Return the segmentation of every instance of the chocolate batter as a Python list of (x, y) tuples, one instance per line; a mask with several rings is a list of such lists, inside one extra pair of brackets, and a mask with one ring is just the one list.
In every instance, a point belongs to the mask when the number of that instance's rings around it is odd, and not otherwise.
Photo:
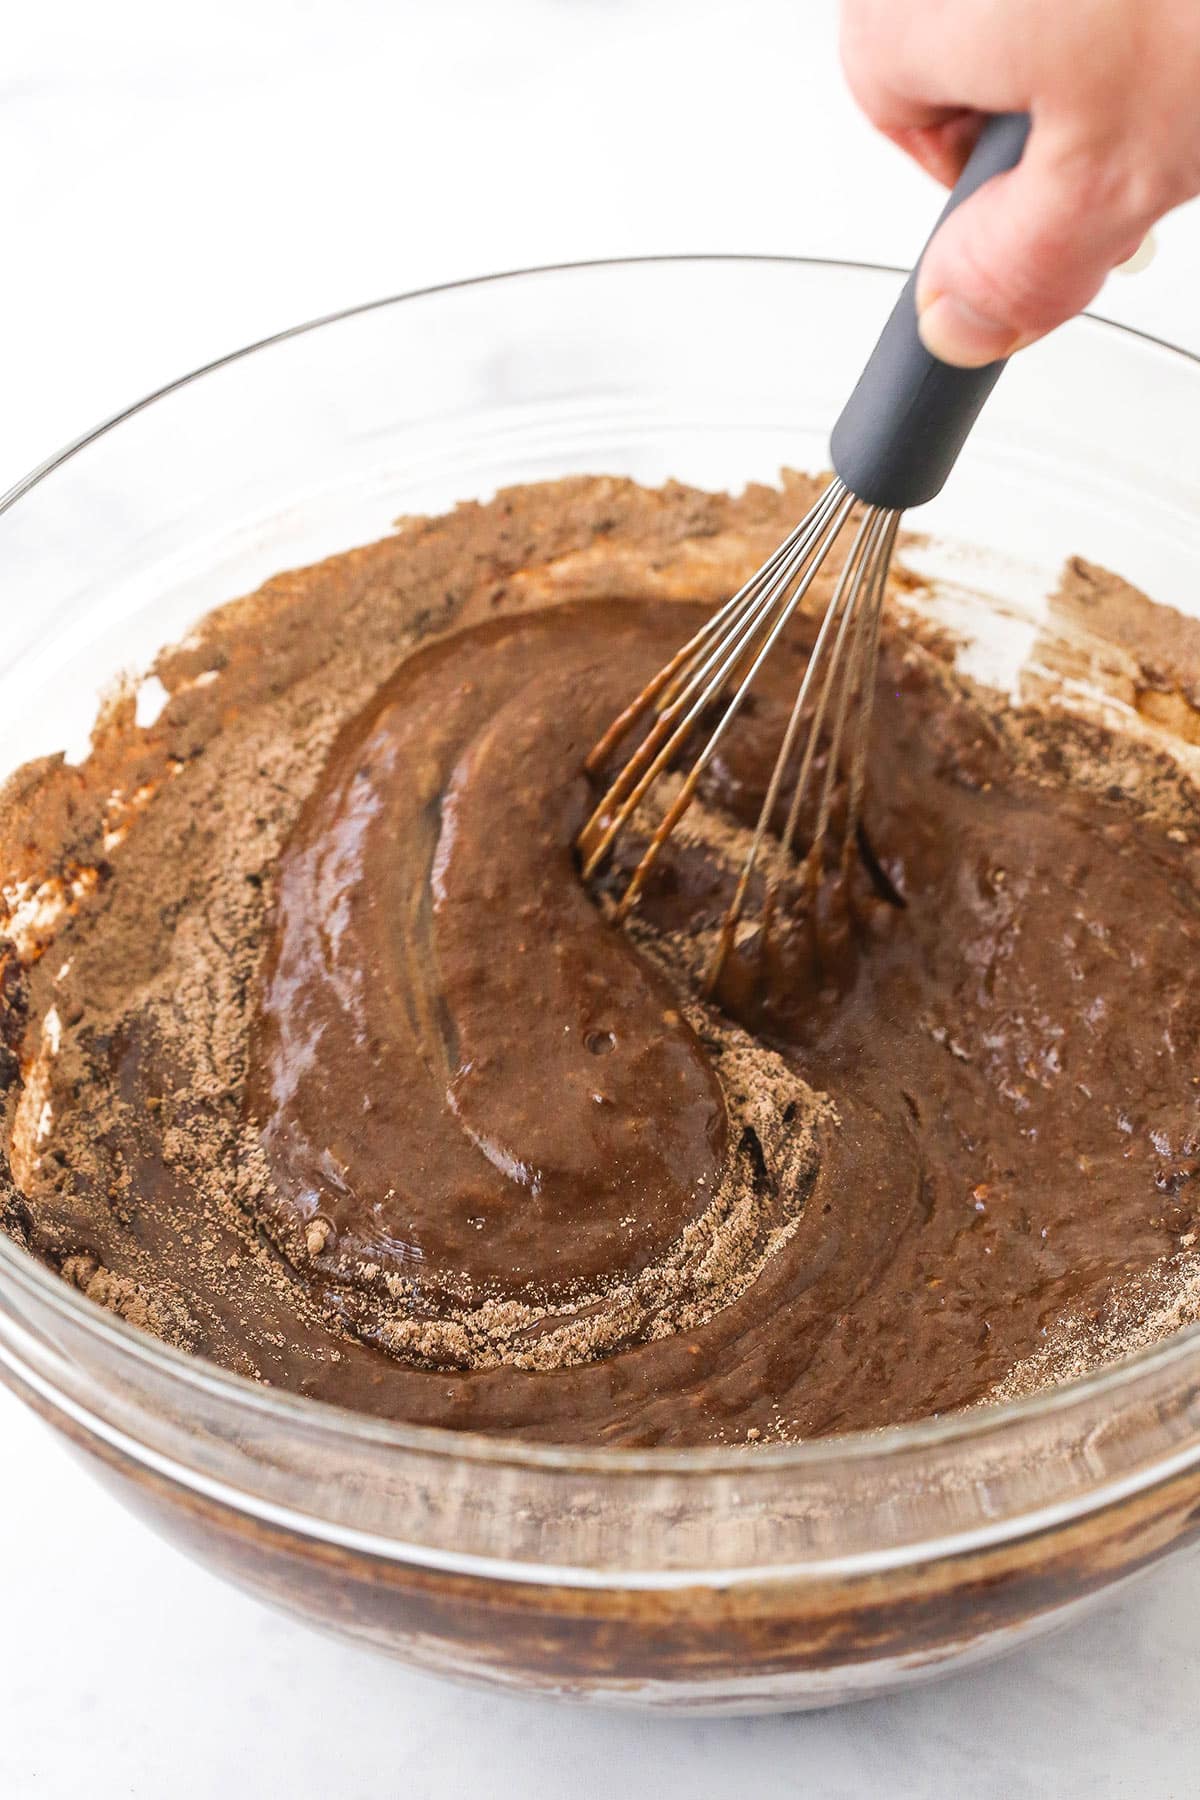
[[(883, 873), (826, 871), (816, 912), (739, 955), (717, 1008), (698, 999), (698, 979), (735, 880), (814, 629), (806, 617), (776, 655), (626, 933), (609, 922), (608, 885), (584, 889), (571, 846), (592, 801), (581, 760), (614, 713), (804, 510), (811, 486), (795, 477), (736, 499), (597, 479), (516, 491), (278, 581), (218, 615), (155, 666), (170, 699), (156, 723), (139, 729), (126, 693), (102, 716), (88, 763), (31, 766), (9, 784), (0, 822), (10, 916), (3, 988), (11, 1175), (0, 1201), (7, 1230), (93, 1297), (161, 1336), (248, 1375), (386, 1416), (553, 1440), (656, 1444), (804, 1436), (915, 1418), (1014, 1390), (1027, 1366), (1053, 1380), (1056, 1332), (1110, 1355), (1112, 1317), (1195, 1280), (1193, 1178), (1200, 1165), (1199, 810), (1188, 774), (1163, 746), (1039, 706), (1008, 710), (954, 673), (951, 647), (888, 616), (882, 651), (866, 828)], [(1189, 629), (1083, 564), (1064, 585), (1063, 608), (1145, 619), (1188, 667)], [(1144, 677), (1154, 719), (1191, 700), (1169, 659)]]

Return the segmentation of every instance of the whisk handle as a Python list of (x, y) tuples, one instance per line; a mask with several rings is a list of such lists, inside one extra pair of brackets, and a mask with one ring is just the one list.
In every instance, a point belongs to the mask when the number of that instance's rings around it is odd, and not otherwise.
[[(926, 351), (918, 336), (915, 300), (918, 261), (831, 436), (833, 468), (855, 495), (875, 505), (902, 510), (930, 500), (941, 490), (984, 403), (1004, 366), (1003, 360), (972, 369), (951, 368)], [(995, 114), (985, 125), (973, 151), (939, 218), (938, 224), (991, 177), (1015, 167), (1023, 153), (1031, 124), (1027, 113)]]

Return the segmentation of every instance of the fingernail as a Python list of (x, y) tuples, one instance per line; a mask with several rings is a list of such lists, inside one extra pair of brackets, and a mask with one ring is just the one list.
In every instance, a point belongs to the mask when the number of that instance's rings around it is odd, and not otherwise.
[(979, 367), (1011, 355), (1025, 340), (1009, 326), (1002, 325), (982, 314), (969, 304), (950, 294), (940, 294), (925, 303), (918, 311), (918, 330), (922, 343), (931, 354), (947, 364), (960, 367)]

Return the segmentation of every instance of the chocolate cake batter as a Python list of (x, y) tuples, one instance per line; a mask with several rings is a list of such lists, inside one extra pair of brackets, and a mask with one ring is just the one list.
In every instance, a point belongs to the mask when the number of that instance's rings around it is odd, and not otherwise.
[(1200, 1137), (1200, 806), (1166, 735), (1191, 717), (1195, 632), (1086, 564), (1069, 571), (1059, 610), (1108, 625), (1109, 662), (1130, 661), (1128, 620), (1170, 651), (1133, 683), (1141, 734), (1033, 705), (1008, 709), (954, 672), (953, 647), (888, 611), (865, 820), (878, 869), (856, 864), (847, 893), (828, 869), (815, 915), (787, 922), (765, 963), (751, 939), (713, 1005), (697, 983), (737, 874), (814, 629), (808, 617), (780, 647), (627, 930), (609, 919), (621, 868), (586, 890), (571, 846), (592, 802), (582, 758), (616, 711), (794, 522), (814, 488), (792, 477), (738, 499), (596, 479), (520, 489), (267, 584), (157, 659), (167, 705), (139, 728), (130, 691), (112, 698), (81, 767), (50, 758), (11, 780), (0, 813), (6, 903), (3, 1033), (10, 1159), (0, 1204), (5, 1229), (86, 1293), (155, 1334), (243, 1374), (384, 1416), (551, 1440), (657, 1444), (797, 1437), (917, 1418), (1055, 1377), (1055, 1334), (1109, 1356), (1114, 1316), (1189, 1317)]

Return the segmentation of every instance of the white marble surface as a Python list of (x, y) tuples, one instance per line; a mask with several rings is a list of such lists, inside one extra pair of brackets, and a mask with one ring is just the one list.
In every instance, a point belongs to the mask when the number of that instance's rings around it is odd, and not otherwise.
[[(832, 0), (218, 0), (199, 6), (60, 0), (5, 9), (0, 44), (0, 166), (5, 170), (5, 279), (0, 285), (0, 487), (100, 416), (192, 365), (279, 326), (370, 296), (482, 270), (576, 257), (682, 249), (773, 250), (908, 261), (935, 203), (932, 188), (862, 126), (838, 86)], [(827, 1714), (738, 1722), (648, 1720), (463, 1693), (313, 1636), (222, 1586), (130, 1521), (8, 1395), (0, 1393), (0, 1533), (4, 1568), (0, 1666), (0, 1795), (16, 1800), (266, 1795), (571, 1797), (610, 1793), (849, 1797), (1034, 1796), (1186, 1800), (1200, 1790), (1200, 1562), (1157, 1575), (1081, 1626), (1005, 1663), (904, 1696)], [(1107, 289), (1100, 309), (1200, 350), (1200, 220), (1194, 207), (1165, 226), (1153, 269)]]

